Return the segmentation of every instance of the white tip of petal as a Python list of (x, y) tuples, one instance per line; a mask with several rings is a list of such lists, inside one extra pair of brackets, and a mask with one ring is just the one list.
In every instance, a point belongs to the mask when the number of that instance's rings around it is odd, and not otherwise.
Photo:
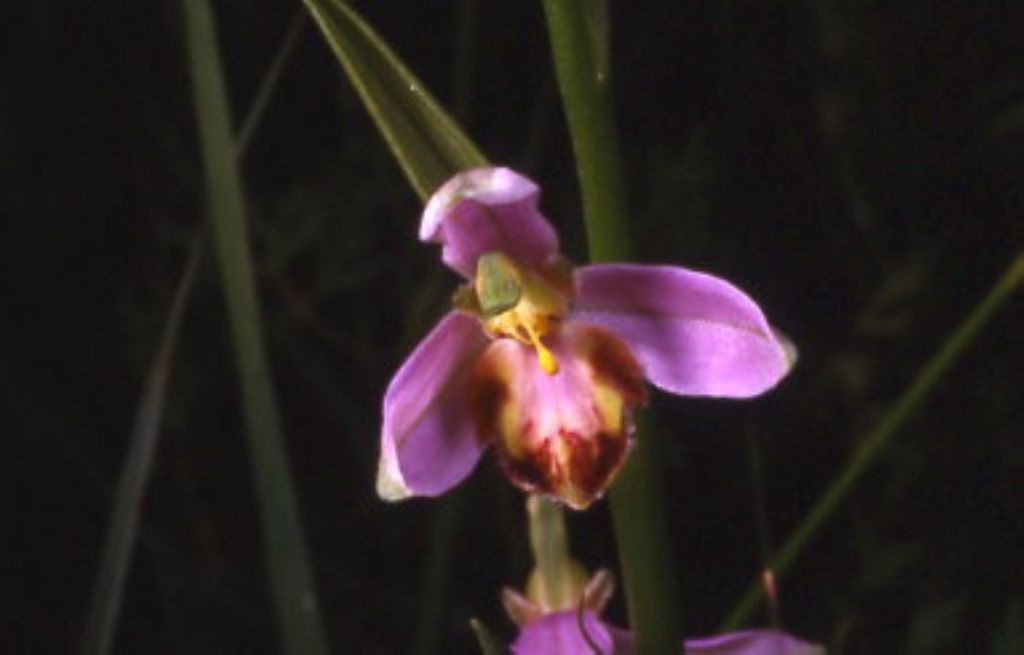
[(396, 471), (393, 471), (391, 466), (382, 461), (379, 466), (376, 484), (376, 490), (379, 497), (386, 501), (393, 502), (403, 500), (410, 497), (412, 494)]
[(788, 368), (791, 369), (798, 362), (799, 356), (798, 350), (794, 343), (783, 333), (772, 325), (772, 332), (773, 336), (782, 348)]

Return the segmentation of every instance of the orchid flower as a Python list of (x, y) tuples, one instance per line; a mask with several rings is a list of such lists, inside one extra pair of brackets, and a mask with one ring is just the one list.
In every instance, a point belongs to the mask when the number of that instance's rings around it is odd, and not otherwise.
[(382, 439), (377, 491), (384, 500), (440, 495), (470, 474), (484, 448), (492, 445), (507, 476), (524, 491), (553, 497), (578, 510), (586, 507), (605, 491), (621, 467), (633, 441), (633, 410), (647, 401), (646, 381), (673, 394), (741, 398), (755, 396), (773, 387), (791, 368), (796, 351), (770, 326), (756, 303), (724, 279), (677, 267), (614, 263), (572, 267), (560, 253), (557, 233), (538, 209), (540, 190), (534, 182), (507, 168), (478, 168), (454, 176), (428, 200), (419, 229), (420, 240), (440, 244), (442, 261), (466, 280), (454, 296), (454, 307), (411, 353), (390, 382), (384, 397)]
[[(561, 607), (545, 602), (534, 593), (523, 596), (511, 589), (504, 589), (502, 600), (507, 612), (520, 629), (517, 638), (511, 645), (512, 655), (628, 655), (634, 651), (632, 635), (627, 631), (603, 621), (599, 616), (613, 593), (614, 581), (609, 571), (599, 570), (579, 591), (579, 607)], [(826, 651), (821, 645), (806, 642), (783, 632), (771, 629), (750, 629), (701, 638), (686, 639), (678, 650), (683, 655), (825, 655)]]
[[(627, 631), (602, 622), (593, 612), (585, 611), (580, 615), (574, 610), (567, 610), (542, 617), (524, 627), (511, 647), (511, 652), (516, 655), (625, 655), (633, 652), (632, 639)], [(679, 650), (682, 655), (825, 655), (826, 651), (821, 645), (807, 642), (780, 631), (768, 629), (753, 629), (727, 633), (710, 637), (686, 639)]]
[[(508, 615), (519, 628), (518, 636), (511, 646), (513, 655), (628, 655), (634, 652), (634, 640), (629, 632), (603, 621), (601, 615), (614, 592), (615, 581), (611, 571), (602, 568), (589, 577), (585, 568), (570, 555), (564, 515), (560, 507), (532, 495), (526, 500), (527, 520), (534, 563), (523, 592), (508, 588), (502, 590), (502, 603)], [(677, 651), (685, 655), (824, 655), (824, 649), (775, 630), (755, 629), (696, 639), (687, 639)]]
[[(511, 589), (505, 589), (502, 598), (506, 611), (520, 629), (517, 638), (511, 645), (513, 655), (628, 655), (633, 652), (633, 638), (629, 632), (603, 621), (600, 616), (614, 589), (614, 579), (608, 570), (599, 570), (584, 584), (577, 585), (578, 608), (564, 602), (554, 603), (537, 593), (536, 572), (531, 579), (526, 597)], [(809, 643), (777, 630), (767, 629), (751, 629), (702, 638), (692, 638), (684, 641), (679, 651), (683, 655), (825, 655), (825, 650), (821, 645)], [(572, 561), (577, 581), (580, 567)]]

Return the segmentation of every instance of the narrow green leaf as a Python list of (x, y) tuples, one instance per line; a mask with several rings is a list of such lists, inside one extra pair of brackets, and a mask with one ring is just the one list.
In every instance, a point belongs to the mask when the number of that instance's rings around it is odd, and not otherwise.
[(235, 153), (213, 17), (206, 0), (183, 0), (188, 50), (207, 191), (208, 212), (212, 222), (241, 385), (243, 407), (254, 481), (261, 512), (264, 545), (284, 653), (295, 655), (302, 653), (326, 654), (327, 648), (321, 625), (305, 542), (290, 473), (265, 349), (255, 279), (251, 261), (241, 181), (235, 162)]
[(603, 27), (604, 0), (543, 0), (559, 85), (574, 151), (583, 204), (589, 254), (592, 261), (628, 260), (632, 255), (632, 242), (627, 222), (626, 197), (618, 150), (618, 141), (612, 104), (608, 63), (600, 61), (607, 51), (608, 32)]
[(174, 295), (155, 356), (149, 370), (129, 443), (129, 448), (120, 477), (111, 519), (94, 589), (83, 641), (83, 654), (96, 655), (111, 652), (118, 617), (122, 603), (122, 595), (141, 516), (140, 510), (159, 439), (159, 429), (175, 345), (189, 295), (195, 279), (203, 250), (203, 238), (197, 237)]
[[(846, 464), (771, 561), (770, 569), (777, 574), (783, 572), (803, 550), (822, 526), (832, 517), (869, 467), (873, 464), (895, 434), (934, 388), (948, 369), (953, 365), (1000, 308), (1024, 282), (1024, 252), (1013, 260), (1003, 275), (978, 305), (949, 336), (880, 421), (877, 426), (861, 439)], [(746, 622), (764, 595), (763, 586), (754, 582), (721, 627), (721, 631), (733, 630)]]
[[(178, 332), (206, 245), (206, 233), (200, 233), (195, 238), (176, 290), (157, 352), (150, 367), (133, 430), (129, 440), (129, 447), (115, 499), (108, 535), (104, 548), (83, 639), (83, 652), (89, 655), (111, 652), (127, 573), (130, 567), (148, 477), (157, 448), (162, 410)], [(245, 153), (286, 61), (293, 50), (305, 18), (305, 13), (301, 11), (293, 22), (271, 66), (262, 81), (257, 95), (248, 112), (236, 144), (236, 159), (240, 160)]]
[(413, 187), (424, 200), (445, 181), (460, 170), (487, 165), (486, 159), (447, 113), (377, 34), (343, 0), (303, 0), (315, 19)]
[(237, 159), (241, 160), (241, 154), (246, 151), (270, 101), (271, 95), (292, 53), (307, 22), (306, 14), (300, 6), (296, 12), (274, 57), (262, 80), (255, 97), (238, 131), (235, 148), (238, 155)]

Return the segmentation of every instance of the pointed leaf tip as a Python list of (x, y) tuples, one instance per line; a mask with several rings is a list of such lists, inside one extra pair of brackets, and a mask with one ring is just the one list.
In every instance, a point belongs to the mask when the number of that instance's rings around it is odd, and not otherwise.
[(343, 0), (303, 0), (359, 95), (399, 164), (417, 193), (424, 200), (457, 171), (486, 165), (487, 161), (476, 146), (381, 37)]

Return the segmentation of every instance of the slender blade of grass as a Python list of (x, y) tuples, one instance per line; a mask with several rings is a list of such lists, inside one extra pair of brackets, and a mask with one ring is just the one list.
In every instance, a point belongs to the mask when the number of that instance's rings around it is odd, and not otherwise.
[(154, 359), (150, 367), (129, 442), (129, 447), (115, 497), (115, 502), (95, 585), (86, 626), (82, 652), (91, 655), (111, 652), (115, 630), (122, 603), (124, 586), (138, 530), (146, 485), (158, 445), (159, 430), (175, 344), (203, 252), (203, 238), (196, 237), (186, 265), (175, 292)]
[(478, 149), (376, 32), (342, 0), (303, 0), (313, 16), (381, 132), (397, 161), (420, 197), (424, 200), (448, 179), (460, 170), (487, 165), (487, 160)]
[(212, 222), (241, 385), (243, 409), (254, 481), (261, 512), (264, 545), (283, 650), (290, 654), (327, 652), (295, 494), (287, 463), (287, 457), (264, 344), (254, 273), (251, 260), (241, 181), (236, 167), (227, 99), (223, 81), (212, 13), (206, 0), (183, 0), (188, 50), (208, 198), (209, 215)]
[[(1024, 253), (1017, 256), (989, 292), (944, 342), (878, 424), (862, 439), (850, 456), (845, 466), (772, 559), (769, 568), (777, 574), (783, 572), (799, 555), (824, 523), (831, 518), (865, 472), (875, 461), (894, 435), (939, 382), (944, 374), (958, 359), (1017, 288), (1024, 284)], [(747, 621), (763, 597), (764, 588), (755, 581), (737, 604), (721, 627), (722, 631), (733, 630)]]
[[(602, 19), (607, 10), (603, 0), (543, 0), (558, 80), (575, 153), (590, 255), (593, 261), (628, 260), (632, 254), (626, 216), (626, 200), (620, 164), (607, 67), (607, 22)], [(681, 626), (671, 554), (667, 539), (666, 517), (658, 486), (661, 474), (653, 451), (657, 444), (641, 425), (640, 445), (631, 455), (610, 493), (616, 539), (622, 564), (627, 602), (638, 654), (678, 652)]]
[[(123, 598), (124, 584), (133, 555), (145, 490), (159, 440), (159, 429), (177, 335), (206, 246), (206, 233), (201, 231), (194, 239), (169, 312), (161, 341), (149, 371), (129, 442), (129, 451), (126, 457), (117, 491), (108, 534), (102, 553), (97, 579), (84, 632), (83, 653), (90, 655), (110, 652)], [(299, 12), (292, 24), (248, 111), (235, 148), (237, 160), (241, 160), (269, 101), (270, 96), (304, 23), (305, 13)]]
[(560, 90), (572, 141), (582, 197), (589, 255), (592, 261), (628, 260), (633, 256), (632, 244), (626, 218), (626, 199), (611, 97), (610, 80), (606, 59), (608, 32), (601, 29), (604, 0), (543, 0)]
[(300, 7), (296, 12), (274, 57), (262, 80), (255, 97), (238, 131), (235, 148), (241, 160), (241, 153), (246, 151), (269, 103), (271, 95), (292, 53), (306, 24), (306, 14)]

